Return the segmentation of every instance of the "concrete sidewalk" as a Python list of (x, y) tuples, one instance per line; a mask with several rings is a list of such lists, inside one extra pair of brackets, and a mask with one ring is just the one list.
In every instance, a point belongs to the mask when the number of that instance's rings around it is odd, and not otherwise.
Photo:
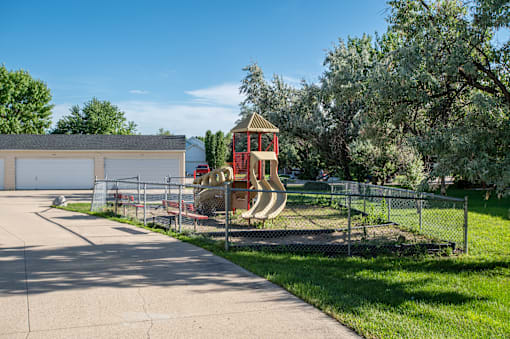
[(358, 336), (334, 320), (280, 288), (209, 252), (166, 236), (100, 218), (49, 208), (52, 198), (61, 194), (80, 200), (90, 198), (89, 192), (0, 191), (0, 337), (11, 338), (94, 338), (112, 338), (227, 337), (231, 338), (254, 337), (315, 337), (353, 338)]

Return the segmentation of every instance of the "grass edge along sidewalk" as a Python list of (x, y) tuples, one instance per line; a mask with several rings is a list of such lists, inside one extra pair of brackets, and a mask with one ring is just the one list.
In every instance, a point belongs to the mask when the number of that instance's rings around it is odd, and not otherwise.
[[(149, 227), (147, 229), (166, 234), (209, 250), (282, 287), (368, 338), (400, 338), (404, 337), (435, 338), (443, 337), (458, 338), (485, 337), (499, 338), (510, 337), (510, 253), (509, 245), (510, 223), (506, 210), (510, 207), (510, 199), (499, 201), (495, 199), (483, 202), (483, 192), (472, 192), (470, 196), (470, 212), (469, 220), (474, 250), (470, 256), (447, 257), (434, 256), (400, 257), (391, 256), (371, 258), (347, 257), (330, 258), (318, 255), (308, 255), (280, 254), (250, 251), (239, 251), (225, 252), (221, 245), (202, 238), (172, 233)], [(111, 214), (88, 212), (88, 204), (71, 204), (66, 209), (95, 215), (143, 227), (140, 223), (116, 217)]]

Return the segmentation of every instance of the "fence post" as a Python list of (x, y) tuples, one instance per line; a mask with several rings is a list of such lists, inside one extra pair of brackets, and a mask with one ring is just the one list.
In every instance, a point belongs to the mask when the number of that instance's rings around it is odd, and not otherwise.
[(422, 212), (423, 204), (422, 195), (420, 192), (419, 197), (418, 205), (419, 221), (419, 227), (420, 233), (422, 230)]
[(330, 188), (330, 206), (334, 205), (333, 204), (333, 198), (334, 188), (332, 184), (329, 184)]
[(141, 189), (140, 178), (140, 174), (138, 174), (137, 177), (138, 184), (137, 185), (138, 202), (138, 204), (140, 203), (141, 199), (141, 191), (140, 193)]
[(391, 198), (388, 198), (388, 222), (391, 222)]
[(147, 207), (147, 199), (146, 188), (147, 184), (144, 184), (144, 196), (143, 211), (144, 225), (146, 225)]
[(165, 201), (168, 200), (168, 192), (170, 188), (168, 182), (167, 184), (166, 179), (165, 177), (164, 195), (164, 199)]
[(351, 256), (351, 197), (350, 195), (347, 197), (348, 201), (348, 256)]
[(97, 176), (95, 176), (93, 190), (92, 199), (91, 197), (90, 211), (94, 210), (93, 209), (94, 203), (94, 197), (96, 193), (97, 178)]
[(346, 200), (348, 200), (347, 195), (349, 192), (349, 187), (347, 183), (344, 186), (344, 194), (347, 194), (344, 197), (344, 206), (347, 206), (348, 205), (348, 201)]
[(364, 186), (363, 193), (363, 213), (365, 217), (366, 215), (366, 189), (367, 187), (364, 183), (363, 188)]
[(231, 189), (230, 182), (226, 182), (225, 185), (225, 237), (225, 250), (228, 251), (229, 249), (229, 229), (230, 217), (229, 212), (230, 214), (230, 209)]
[(468, 196), (465, 196), (464, 201), (464, 253), (467, 254), (468, 254)]
[(114, 207), (115, 215), (119, 214), (118, 213), (118, 195), (119, 197), (118, 190), (118, 183), (116, 180), (115, 185), (116, 189), (115, 198), (115, 205)]
[(178, 196), (179, 202), (178, 204), (179, 208), (178, 221), (179, 231), (177, 232), (181, 233), (182, 217), (182, 185), (179, 184), (179, 189)]

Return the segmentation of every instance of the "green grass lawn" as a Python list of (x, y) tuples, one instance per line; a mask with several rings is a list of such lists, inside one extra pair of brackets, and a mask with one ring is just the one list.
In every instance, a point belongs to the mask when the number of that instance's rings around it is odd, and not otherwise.
[[(446, 257), (434, 256), (406, 257), (349, 258), (345, 257), (331, 258), (320, 256), (266, 253), (253, 251), (225, 252), (222, 247), (205, 239), (175, 234), (170, 235), (206, 248), (255, 273), (283, 287), (297, 296), (319, 308), (366, 337), (391, 338), (510, 338), (510, 198), (483, 200), (485, 192), (452, 190), (447, 194), (458, 197), (469, 196), (469, 235), (470, 255)], [(70, 209), (86, 212), (89, 205), (69, 204)]]

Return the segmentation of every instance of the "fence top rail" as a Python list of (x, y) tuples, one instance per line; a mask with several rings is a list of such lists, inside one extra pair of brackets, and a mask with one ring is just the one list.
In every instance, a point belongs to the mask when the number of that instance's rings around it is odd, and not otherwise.
[(381, 189), (392, 191), (402, 192), (406, 193), (419, 195), (426, 196), (434, 200), (442, 200), (459, 201), (464, 201), (464, 199), (457, 198), (444, 196), (426, 192), (421, 192), (405, 189), (393, 187), (384, 186), (358, 182), (341, 180), (341, 181), (328, 182), (329, 185), (334, 186), (339, 186), (345, 184), (352, 184), (371, 187)]
[[(268, 190), (247, 189), (239, 188), (230, 188), (231, 191), (243, 192), (280, 193), (291, 195), (295, 194), (310, 195), (337, 196), (349, 196), (353, 197), (376, 198), (410, 200), (445, 200), (459, 202), (464, 202), (464, 199), (449, 197), (439, 196), (432, 194), (414, 192), (418, 195), (417, 196), (409, 197), (396, 196), (381, 194), (377, 195), (348, 193), (339, 193), (319, 191), (290, 191)], [(119, 183), (137, 185), (139, 184), (152, 186), (194, 188), (203, 189), (226, 190), (226, 185), (216, 186), (208, 186), (192, 184), (169, 183), (140, 181), (118, 180), (108, 179), (102, 179), (95, 182)]]
[[(137, 179), (138, 181), (138, 176), (134, 176), (130, 177), (120, 178), (114, 179), (110, 179), (106, 178), (105, 180), (124, 180)], [(98, 181), (100, 181), (99, 179)]]
[(464, 202), (464, 200), (462, 199), (450, 197), (431, 196), (423, 195), (425, 196), (407, 197), (387, 195), (377, 195), (349, 193), (339, 193), (319, 191), (295, 191), (263, 190), (251, 189), (235, 188), (231, 188), (231, 191), (244, 192), (248, 192), (275, 193), (283, 193), (289, 195), (299, 194), (304, 195), (312, 195), (335, 196), (348, 196), (355, 197), (374, 198), (378, 198), (408, 200), (446, 200), (458, 202)]
[(330, 182), (327, 183), (333, 186), (337, 186), (343, 184), (353, 184), (367, 186), (377, 188), (392, 190), (409, 193), (421, 193), (412, 190), (395, 187), (376, 185), (370, 183), (351, 181), (342, 180), (338, 181), (334, 181)]
[(141, 185), (154, 186), (168, 187), (172, 187), (179, 188), (177, 187), (190, 188), (195, 188), (225, 190), (225, 185), (217, 186), (208, 186), (193, 184), (185, 184), (166, 182), (135, 181), (124, 180), (104, 179), (97, 179), (96, 183), (104, 182), (105, 183), (119, 183), (136, 185), (141, 184)]

